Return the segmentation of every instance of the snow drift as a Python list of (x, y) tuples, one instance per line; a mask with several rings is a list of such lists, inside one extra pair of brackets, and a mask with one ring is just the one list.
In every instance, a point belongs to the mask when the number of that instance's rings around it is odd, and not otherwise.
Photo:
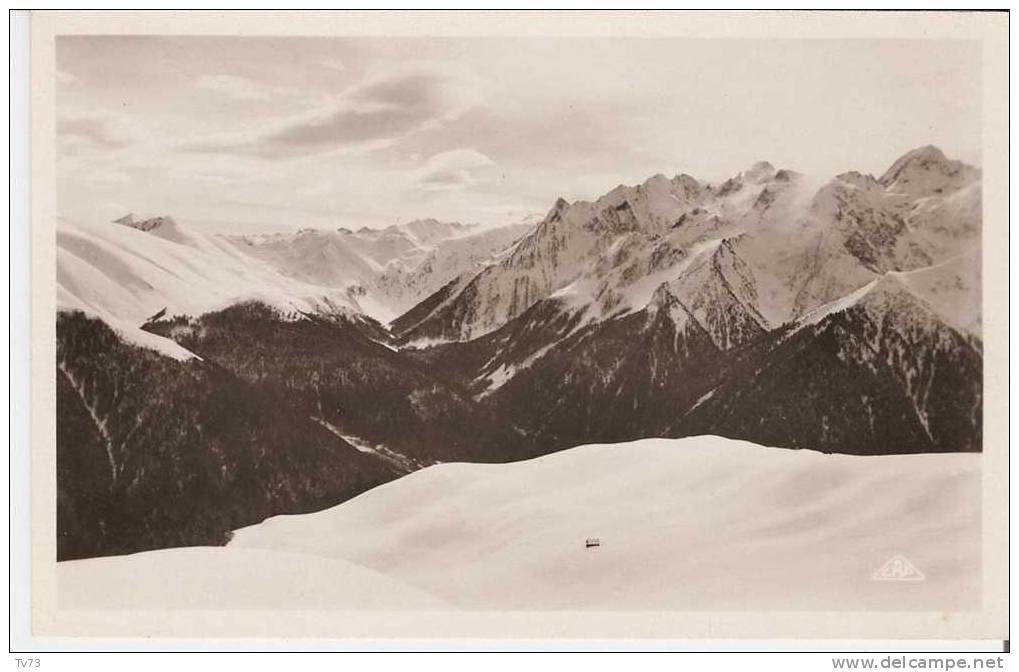
[(62, 562), (57, 568), (58, 598), (63, 609), (116, 609), (131, 610), (186, 609), (367, 609), (446, 608), (442, 601), (373, 571), (347, 562), (314, 556), (255, 550), (213, 547), (198, 547), (153, 551), (131, 555)]
[[(373, 490), (333, 509), (309, 515), (277, 517), (237, 532), (231, 546), (309, 553), (361, 564), (463, 607), (530, 609), (957, 609), (975, 605), (979, 595), (979, 456), (969, 454), (857, 457), (775, 449), (713, 436), (672, 439), (647, 439), (625, 444), (583, 446), (533, 460), (501, 465), (448, 464), (431, 467)], [(872, 581), (873, 573), (896, 554), (905, 556), (928, 577), (925, 582)], [(597, 549), (584, 548), (589, 537), (602, 541)]]

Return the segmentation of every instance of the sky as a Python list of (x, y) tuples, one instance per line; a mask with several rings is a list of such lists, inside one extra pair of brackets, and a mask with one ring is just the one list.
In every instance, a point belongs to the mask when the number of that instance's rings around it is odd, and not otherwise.
[(610, 38), (392, 38), (64, 36), (57, 38), (57, 204), (59, 216), (76, 221), (107, 221), (125, 214), (167, 214), (207, 231), (230, 232), (387, 225), (426, 217), (495, 225), (546, 212), (558, 197), (592, 200), (619, 184), (636, 184), (655, 174), (687, 173), (703, 180), (722, 181), (760, 160), (826, 178), (851, 169), (879, 175), (901, 154), (921, 145), (936, 144), (949, 156), (980, 165), (980, 54), (977, 42), (936, 40), (729, 40)]

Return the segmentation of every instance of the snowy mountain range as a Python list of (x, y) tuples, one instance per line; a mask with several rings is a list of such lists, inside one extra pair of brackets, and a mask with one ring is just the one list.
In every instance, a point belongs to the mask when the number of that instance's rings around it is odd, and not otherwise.
[(594, 201), (557, 201), (541, 220), (489, 230), (426, 219), (381, 230), (308, 231), (260, 236), (201, 235), (165, 217), (86, 226), (63, 224), (58, 228), (58, 513), (62, 559), (195, 543), (223, 543), (231, 531), (273, 514), (317, 510), (437, 461), (507, 462), (584, 444), (712, 434), (771, 446), (863, 455), (980, 451), (982, 443), (981, 192), (980, 171), (924, 146), (901, 157), (880, 178), (851, 172), (821, 181), (762, 162), (717, 185), (683, 174), (617, 187)]
[(559, 200), (533, 233), (522, 240), (506, 258), (475, 273), (463, 275), (423, 310), (413, 311), (393, 324), (402, 338), (469, 340), (490, 333), (543, 299), (558, 301), (563, 310), (581, 314), (583, 323), (616, 318), (647, 306), (654, 292), (661, 286), (695, 310), (713, 303), (697, 295), (723, 283), (753, 322), (766, 331), (798, 318), (810, 310), (849, 294), (885, 272), (904, 272), (932, 266), (978, 249), (981, 217), (980, 171), (947, 159), (937, 148), (925, 147), (904, 155), (879, 179), (850, 171), (820, 185), (789, 170), (776, 170), (764, 161), (720, 185), (702, 183), (687, 175), (655, 176), (635, 187), (621, 185), (593, 202)]
[(137, 218), (129, 214), (112, 223), (84, 224), (58, 223), (58, 300), (61, 307), (87, 310), (121, 326), (138, 325), (161, 310), (171, 315), (197, 315), (246, 301), (256, 300), (289, 312), (337, 313), (368, 316), (384, 323), (460, 274), (476, 268), (529, 230), (527, 222), (492, 228), (423, 219), (382, 229), (338, 230), (305, 229), (292, 233), (239, 236), (205, 234), (165, 216)]
[(330, 231), (307, 229), (294, 234), (228, 237), (229, 241), (247, 254), (262, 260), (284, 276), (326, 288), (351, 288), (363, 311), (384, 323), (401, 314), (460, 274), (473, 270), (528, 232), (531, 227), (526, 221), (495, 228), (486, 228), (427, 219), (376, 229), (363, 228), (356, 231), (341, 229)]

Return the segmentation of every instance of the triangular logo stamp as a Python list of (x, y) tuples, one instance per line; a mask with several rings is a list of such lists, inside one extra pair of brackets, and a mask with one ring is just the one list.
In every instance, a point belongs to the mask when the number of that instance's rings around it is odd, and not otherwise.
[(895, 555), (887, 561), (871, 575), (872, 580), (881, 581), (924, 581), (927, 577), (908, 559), (902, 555)]

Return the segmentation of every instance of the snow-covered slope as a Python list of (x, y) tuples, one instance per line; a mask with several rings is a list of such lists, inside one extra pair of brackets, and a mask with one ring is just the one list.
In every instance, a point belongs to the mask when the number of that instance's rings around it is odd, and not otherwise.
[(128, 215), (113, 222), (93, 224), (59, 222), (57, 233), (58, 309), (80, 309), (101, 318), (134, 342), (180, 359), (191, 356), (184, 348), (138, 328), (148, 319), (163, 310), (169, 315), (196, 315), (254, 299), (289, 313), (309, 312), (356, 315), (365, 314), (384, 321), (464, 271), (484, 262), (527, 230), (526, 224), (483, 230), (467, 226), (424, 220), (377, 231), (365, 230), (357, 232), (306, 230), (297, 233), (242, 237), (203, 234), (164, 216), (141, 219)]
[(59, 307), (93, 309), (140, 324), (160, 310), (166, 309), (167, 313), (195, 315), (246, 300), (258, 300), (287, 311), (306, 310), (359, 311), (359, 305), (346, 288), (324, 288), (283, 276), (265, 264), (245, 255), (221, 239), (196, 232), (167, 218), (162, 226), (146, 231), (110, 223), (77, 226), (62, 222), (57, 231), (57, 275)]
[(939, 315), (944, 321), (962, 332), (980, 338), (982, 333), (982, 294), (980, 250), (976, 249), (936, 265), (909, 272), (892, 273), (915, 294), (925, 300)]
[[(971, 454), (857, 457), (774, 449), (710, 435), (675, 440), (647, 439), (625, 444), (583, 446), (529, 461), (498, 465), (446, 464), (430, 467), (320, 513), (277, 517), (237, 532), (228, 549), (259, 549), (299, 553), (356, 563), (461, 607), (480, 609), (691, 609), (957, 610), (977, 605), (980, 598), (980, 456)], [(890, 559), (902, 555), (926, 576), (927, 581), (876, 581), (871, 576)], [(600, 539), (600, 547), (586, 548), (588, 538)]]
[(980, 171), (959, 161), (948, 159), (939, 148), (928, 145), (908, 152), (897, 160), (893, 164), (879, 180), (890, 192), (910, 195), (916, 197), (921, 197), (951, 193), (977, 182), (980, 178)]
[(335, 313), (358, 313), (362, 309), (348, 288), (322, 288), (283, 276), (258, 260), (243, 254), (223, 240), (193, 231), (169, 218), (159, 218), (140, 228), (130, 221), (92, 225), (75, 225), (62, 220), (57, 228), (57, 309), (78, 309), (101, 318), (133, 342), (178, 358), (187, 358), (190, 354), (170, 341), (141, 330), (139, 326), (158, 313), (195, 315), (249, 300), (258, 300), (287, 312), (320, 311)]
[(286, 610), (341, 608), (371, 610), (400, 609), (423, 609), (440, 610), (448, 607), (443, 601), (382, 574), (348, 562), (304, 554), (221, 547), (192, 547), (59, 563), (57, 567), (57, 587), (60, 608), (91, 610), (239, 609)]

